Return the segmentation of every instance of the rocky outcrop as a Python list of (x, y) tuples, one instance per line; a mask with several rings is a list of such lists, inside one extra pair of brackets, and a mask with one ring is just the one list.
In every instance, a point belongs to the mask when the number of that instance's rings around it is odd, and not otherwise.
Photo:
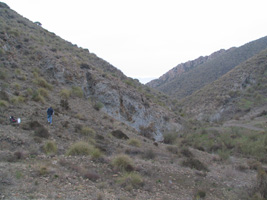
[(151, 102), (145, 97), (130, 86), (126, 84), (122, 84), (118, 85), (118, 82), (113, 82), (100, 76), (91, 73), (90, 70), (87, 70), (83, 84), (83, 88), (86, 98), (90, 98), (102, 103), (104, 106), (101, 110), (118, 120), (132, 127), (147, 137), (155, 139), (157, 141), (162, 141), (164, 133), (171, 130), (178, 131), (181, 129), (181, 125), (170, 120), (166, 116), (170, 115), (166, 110)]

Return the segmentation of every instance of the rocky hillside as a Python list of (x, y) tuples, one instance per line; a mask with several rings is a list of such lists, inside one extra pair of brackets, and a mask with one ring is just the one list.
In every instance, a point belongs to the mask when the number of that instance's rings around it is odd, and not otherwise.
[[(0, 199), (6, 200), (37, 199), (52, 199), (133, 200), (154, 200), (158, 199), (181, 200), (203, 199), (208, 200), (238, 200), (267, 199), (266, 151), (267, 137), (266, 114), (252, 115), (254, 124), (228, 124), (221, 126), (203, 125), (195, 120), (186, 121), (182, 116), (178, 117), (170, 111), (177, 102), (165, 95), (141, 84), (137, 81), (129, 78), (109, 63), (85, 49), (79, 48), (41, 27), (39, 23), (33, 23), (19, 15), (5, 4), (0, 2), (0, 176)], [(236, 95), (243, 91), (245, 100), (236, 99), (237, 102), (241, 101), (242, 111), (251, 105), (253, 96), (249, 96), (251, 90), (258, 88), (257, 105), (264, 105), (266, 90), (265, 78), (266, 74), (266, 52), (251, 62), (252, 68), (244, 66), (246, 70), (234, 86), (228, 85), (234, 91), (230, 94), (233, 102)], [(50, 105), (55, 111), (52, 124), (47, 124), (46, 111)], [(193, 97), (181, 107), (180, 115), (195, 102)], [(21, 124), (9, 122), (9, 115), (21, 118)], [(197, 109), (192, 111), (192, 115), (199, 116)]]
[(222, 49), (208, 56), (202, 56), (194, 60), (186, 62), (186, 63), (179, 64), (163, 75), (157, 79), (153, 80), (148, 83), (147, 82), (147, 86), (154, 88), (160, 88), (162, 85), (167, 84), (173, 80), (183, 75), (184, 73), (189, 71), (192, 70), (200, 65), (205, 63), (210, 60), (215, 58), (226, 52), (226, 50)]
[(245, 115), (246, 113), (258, 110), (258, 113), (254, 113), (254, 115), (266, 112), (267, 108), (267, 50), (264, 50), (250, 59), (236, 67), (217, 80), (207, 85), (198, 91), (187, 97), (181, 103), (186, 113), (200, 120), (215, 121), (226, 121), (226, 120), (238, 118)]
[[(161, 77), (159, 80), (155, 80), (147, 85), (176, 98), (181, 99), (195, 92), (203, 87), (208, 84), (216, 80), (238, 65), (247, 60), (258, 53), (262, 50), (267, 48), (267, 37), (264, 37), (246, 44), (240, 47), (236, 48), (232, 48), (226, 51), (223, 50), (208, 57), (201, 57), (193, 61), (183, 64), (179, 65), (175, 68)], [(185, 66), (189, 65), (189, 67)]]
[[(172, 130), (177, 130), (181, 129), (181, 125), (175, 121), (175, 116), (171, 114), (168, 110), (160, 106), (159, 101), (155, 102), (150, 96), (149, 91), (137, 81), (126, 77), (123, 73), (107, 62), (85, 49), (79, 48), (44, 29), (37, 23), (33, 23), (9, 9), (2, 4), (1, 11), (0, 22), (1, 30), (0, 35), (1, 77), (1, 90), (8, 94), (8, 99), (19, 98), (24, 98), (24, 104), (32, 104), (33, 98), (26, 92), (30, 90), (36, 95), (40, 89), (45, 88), (49, 96), (53, 96), (57, 103), (48, 98), (39, 103), (46, 105), (53, 104), (59, 104), (61, 97), (61, 92), (75, 89), (81, 92), (81, 98), (85, 101), (89, 100), (103, 112), (116, 119), (130, 126), (149, 137), (158, 140), (163, 140), (163, 133)], [(44, 81), (49, 87), (44, 85)]]

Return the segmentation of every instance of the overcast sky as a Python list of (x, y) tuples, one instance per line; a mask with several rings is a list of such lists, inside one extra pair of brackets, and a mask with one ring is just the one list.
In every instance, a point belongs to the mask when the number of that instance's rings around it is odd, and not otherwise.
[(178, 64), (193, 60), (199, 57), (208, 55), (220, 49), (227, 49), (234, 46), (238, 47), (248, 42), (258, 39), (267, 35), (267, 0), (130, 0), (27, 0), (0, 0), (4, 2), (17, 12), (23, 16), (34, 22), (39, 21), (45, 29), (56, 34), (62, 38), (89, 50), (110, 63), (119, 69), (128, 76), (133, 78), (137, 78), (143, 82), (148, 78), (157, 78), (167, 72)]

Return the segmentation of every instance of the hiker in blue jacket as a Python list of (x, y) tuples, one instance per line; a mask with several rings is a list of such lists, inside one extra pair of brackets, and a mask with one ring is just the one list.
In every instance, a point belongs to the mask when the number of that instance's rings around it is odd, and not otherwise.
[(52, 124), (52, 116), (54, 113), (54, 111), (52, 107), (51, 107), (47, 109), (47, 117), (48, 123)]

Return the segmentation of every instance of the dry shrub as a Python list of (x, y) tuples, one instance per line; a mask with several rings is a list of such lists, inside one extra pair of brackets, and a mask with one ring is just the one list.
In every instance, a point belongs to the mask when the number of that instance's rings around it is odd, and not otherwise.
[(194, 169), (201, 171), (209, 171), (207, 167), (201, 162), (198, 160), (194, 158), (189, 158), (187, 159), (182, 162), (182, 166), (188, 167)]
[(69, 110), (70, 109), (69, 104), (67, 99), (63, 100), (65, 99), (61, 99), (60, 102), (60, 106), (66, 110)]
[(43, 88), (38, 88), (37, 92), (42, 96), (48, 98), (49, 96), (49, 94), (47, 93), (49, 93), (47, 89)]
[(102, 157), (103, 154), (102, 153), (98, 148), (92, 147), (90, 151), (91, 158), (94, 160), (96, 160)]
[(44, 78), (40, 77), (37, 77), (34, 81), (36, 84), (44, 88), (46, 88), (50, 90), (52, 89), (52, 85), (48, 83), (47, 82)]
[(167, 144), (174, 144), (178, 136), (179, 135), (175, 132), (170, 132), (172, 133), (168, 133), (164, 135), (164, 143)]
[(28, 130), (35, 130), (44, 126), (42, 125), (37, 121), (29, 121), (31, 122), (23, 123), (21, 127), (23, 128), (21, 129)]
[(121, 155), (117, 155), (112, 161), (112, 164), (115, 169), (121, 171), (125, 171), (129, 172), (134, 170), (134, 164), (132, 159), (128, 156), (124, 154), (119, 154)]
[(83, 95), (83, 91), (82, 88), (81, 88), (77, 86), (73, 86), (71, 90), (71, 96), (76, 97), (82, 98), (84, 94)]
[(140, 141), (137, 139), (130, 139), (128, 142), (129, 145), (137, 147), (140, 147), (141, 145)]
[(156, 156), (155, 152), (151, 149), (147, 149), (149, 150), (146, 150), (142, 156), (143, 159), (149, 159), (153, 160)]
[(257, 175), (257, 183), (256, 187), (257, 191), (261, 194), (263, 198), (267, 199), (267, 174), (265, 170), (261, 167), (259, 167)]
[(79, 142), (77, 142), (72, 145), (67, 152), (67, 155), (75, 156), (76, 155), (89, 155), (90, 153), (90, 147), (88, 143), (81, 141)]
[(95, 130), (89, 127), (84, 126), (83, 128), (82, 126), (81, 132), (80, 130), (81, 134), (82, 134), (86, 136), (95, 137), (96, 132), (95, 131)]
[(168, 151), (174, 154), (178, 154), (179, 151), (177, 146), (169, 145), (165, 148), (168, 150)]
[(130, 172), (132, 173), (124, 173), (122, 177), (119, 177), (117, 181), (118, 181), (119, 184), (127, 190), (129, 191), (133, 189), (137, 189), (143, 186), (144, 184), (144, 182), (140, 174), (139, 174), (135, 172)]
[(55, 154), (57, 151), (57, 146), (55, 142), (53, 141), (47, 141), (43, 148), (44, 148), (45, 153), (48, 154)]
[(8, 107), (8, 105), (9, 105), (7, 101), (3, 100), (0, 100), (0, 107)]
[(60, 92), (60, 97), (65, 100), (69, 99), (70, 95), (71, 95), (71, 91), (67, 89), (62, 89)]
[(194, 156), (191, 151), (187, 148), (186, 147), (181, 149), (181, 154), (186, 157), (189, 158), (195, 157)]
[(36, 129), (34, 133), (35, 136), (43, 138), (47, 138), (45, 139), (49, 138), (49, 134), (48, 130), (44, 127), (40, 127)]
[(111, 132), (112, 135), (117, 138), (120, 139), (128, 140), (129, 138), (127, 135), (120, 130), (115, 130)]
[(83, 177), (92, 181), (96, 181), (100, 178), (99, 174), (98, 174), (95, 172), (88, 170), (83, 173)]
[(206, 194), (206, 192), (202, 190), (198, 190), (196, 193), (195, 197), (196, 199), (200, 199), (201, 197), (201, 199), (205, 198)]
[(80, 132), (82, 130), (83, 126), (82, 124), (75, 124), (74, 126), (75, 132)]
[(25, 158), (25, 154), (24, 153), (20, 151), (16, 151), (14, 154), (14, 157), (18, 160), (24, 159)]

